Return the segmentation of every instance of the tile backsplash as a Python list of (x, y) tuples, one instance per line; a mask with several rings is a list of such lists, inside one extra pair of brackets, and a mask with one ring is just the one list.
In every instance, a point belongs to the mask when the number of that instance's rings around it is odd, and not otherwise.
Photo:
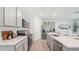
[(1, 35), (2, 31), (13, 31), (16, 35), (17, 30), (27, 30), (27, 28), (22, 28), (10, 27), (0, 27), (0, 39), (2, 37), (2, 33)]

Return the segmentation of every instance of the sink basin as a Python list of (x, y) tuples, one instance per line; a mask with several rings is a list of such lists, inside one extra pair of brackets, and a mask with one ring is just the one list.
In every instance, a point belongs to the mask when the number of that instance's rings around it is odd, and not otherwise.
[(65, 36), (70, 36), (68, 35), (62, 35)]
[(59, 37), (59, 35), (55, 34), (50, 34), (53, 36)]
[(79, 38), (74, 38), (75, 40), (79, 40)]

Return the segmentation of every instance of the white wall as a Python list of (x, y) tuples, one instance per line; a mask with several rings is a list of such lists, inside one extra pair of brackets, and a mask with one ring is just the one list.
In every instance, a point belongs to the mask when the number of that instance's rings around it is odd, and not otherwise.
[(41, 39), (41, 19), (40, 18), (35, 16), (33, 20), (34, 20), (33, 23), (33, 27), (34, 39), (35, 40)]

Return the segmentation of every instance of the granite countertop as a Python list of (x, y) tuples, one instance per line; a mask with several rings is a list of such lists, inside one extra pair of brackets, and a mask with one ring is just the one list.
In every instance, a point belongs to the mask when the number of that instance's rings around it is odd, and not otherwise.
[(2, 40), (2, 38), (0, 38), (0, 45), (15, 45), (26, 38), (28, 37), (26, 36), (18, 36), (9, 40)]
[[(55, 36), (51, 35), (54, 33), (48, 33), (50, 36), (62, 44), (68, 48), (79, 48), (79, 37), (68, 36), (64, 36), (60, 35), (59, 36)], [(54, 34), (56, 34), (55, 32)]]

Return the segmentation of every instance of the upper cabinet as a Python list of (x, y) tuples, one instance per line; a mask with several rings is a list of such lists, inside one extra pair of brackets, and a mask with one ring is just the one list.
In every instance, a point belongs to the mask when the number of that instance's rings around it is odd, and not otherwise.
[(17, 10), (17, 27), (22, 27), (22, 12), (18, 7)]
[(3, 7), (0, 7), (0, 26), (3, 26)]
[(23, 19), (27, 20), (26, 19), (26, 17), (24, 13), (23, 15)]
[(3, 7), (5, 8), (1, 7), (0, 8), (0, 26), (5, 26), (9, 27), (7, 26), (11, 27), (9, 26), (14, 27), (24, 27), (22, 26), (26, 27), (27, 23), (26, 25), (26, 17), (20, 9), (21, 8), (11, 7)]
[(4, 25), (7, 26), (16, 26), (16, 7), (5, 7), (4, 10)]

